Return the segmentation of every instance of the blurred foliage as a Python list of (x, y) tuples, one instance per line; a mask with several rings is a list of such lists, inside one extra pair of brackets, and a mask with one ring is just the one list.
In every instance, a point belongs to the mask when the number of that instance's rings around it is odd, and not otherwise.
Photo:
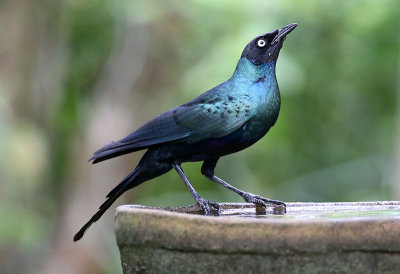
[[(245, 45), (255, 36), (293, 22), (300, 25), (286, 40), (277, 64), (277, 76), (282, 95), (282, 109), (277, 123), (263, 139), (245, 151), (222, 158), (215, 173), (239, 188), (271, 198), (287, 201), (350, 201), (395, 199), (391, 178), (393, 152), (397, 142), (396, 129), (399, 46), (399, 18), (400, 2), (395, 0), (370, 1), (227, 1), (196, 0), (184, 1), (147, 1), (75, 0), (55, 2), (42, 1), (4, 1), (0, 6), (0, 114), (0, 257), (7, 259), (2, 273), (38, 272), (52, 252), (66, 211), (70, 206), (81, 224), (90, 216), (81, 216), (79, 208), (71, 206), (73, 190), (82, 188), (95, 172), (113, 168), (107, 162), (95, 168), (88, 164), (88, 147), (103, 142), (102, 134), (118, 139), (165, 110), (188, 101), (230, 77)], [(193, 200), (174, 171), (127, 192), (128, 202), (156, 206), (174, 206), (192, 204)], [(200, 173), (200, 162), (182, 165), (194, 185), (204, 197), (220, 201), (241, 201), (239, 197), (203, 178)], [(108, 249), (93, 253), (83, 269), (91, 273), (120, 271), (117, 252), (110, 227), (107, 236)], [(118, 70), (120, 74), (132, 75), (132, 82), (125, 93), (104, 75), (113, 68), (119, 52), (127, 52), (121, 60), (136, 66), (134, 70)], [(96, 185), (115, 184), (137, 164), (138, 156), (124, 156), (120, 177), (111, 182), (96, 177)], [(130, 116), (122, 123), (113, 107), (105, 114), (111, 121), (97, 114), (102, 104), (111, 101)], [(92, 213), (104, 198), (96, 193), (96, 201), (90, 201)], [(79, 272), (73, 261), (66, 261), (71, 272)], [(123, 47), (132, 39), (132, 48)], [(112, 131), (118, 124), (124, 130)], [(96, 227), (104, 226), (103, 218)], [(130, 127), (124, 126), (126, 121), (131, 122)]]

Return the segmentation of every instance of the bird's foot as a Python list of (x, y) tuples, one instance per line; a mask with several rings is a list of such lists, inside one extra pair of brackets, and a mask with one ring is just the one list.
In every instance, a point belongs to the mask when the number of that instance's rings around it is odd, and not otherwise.
[(219, 215), (219, 213), (220, 205), (216, 202), (202, 198), (203, 197), (198, 197), (196, 200), (196, 202), (206, 216), (215, 215)]
[(253, 203), (257, 206), (259, 206), (263, 207), (264, 212), (265, 210), (268, 206), (268, 204), (273, 205), (275, 206), (273, 210), (274, 210), (274, 213), (279, 214), (285, 213), (286, 211), (286, 204), (278, 200), (273, 200), (249, 193), (246, 193), (242, 196), (246, 202)]

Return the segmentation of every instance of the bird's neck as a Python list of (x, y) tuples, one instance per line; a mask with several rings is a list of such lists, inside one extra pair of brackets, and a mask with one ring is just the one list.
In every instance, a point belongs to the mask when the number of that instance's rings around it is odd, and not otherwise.
[(239, 61), (232, 77), (231, 78), (232, 80), (241, 82), (246, 81), (253, 82), (261, 81), (261, 79), (267, 79), (271, 81), (276, 81), (275, 70), (276, 62), (267, 62), (262, 64), (256, 65), (246, 58), (242, 57)]

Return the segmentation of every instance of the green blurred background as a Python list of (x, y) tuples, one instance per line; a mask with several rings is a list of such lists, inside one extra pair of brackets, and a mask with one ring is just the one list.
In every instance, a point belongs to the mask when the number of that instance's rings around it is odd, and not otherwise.
[[(222, 158), (216, 170), (217, 174), (239, 188), (271, 198), (286, 201), (355, 201), (400, 199), (400, 150), (398, 100), (399, 82), (399, 18), (400, 4), (399, 0), (365, 1), (230, 1), (192, 0), (188, 1), (38, 0), (2, 0), (0, 7), (0, 273), (120, 273), (119, 255), (113, 232), (113, 216), (117, 205), (131, 203), (155, 206), (178, 206), (192, 204), (192, 198), (174, 171), (127, 192), (77, 244), (72, 242), (73, 235), (96, 210), (110, 190), (135, 167), (142, 153), (131, 154), (93, 166), (86, 162), (92, 152), (111, 140), (123, 137), (142, 124), (162, 112), (193, 98), (230, 77), (245, 45), (255, 36), (296, 21), (299, 27), (288, 36), (277, 63), (277, 75), (282, 95), (282, 107), (278, 122), (265, 138), (245, 151)], [(200, 162), (182, 165), (195, 187), (204, 197), (218, 201), (241, 201), (240, 197), (204, 179), (200, 173)]]

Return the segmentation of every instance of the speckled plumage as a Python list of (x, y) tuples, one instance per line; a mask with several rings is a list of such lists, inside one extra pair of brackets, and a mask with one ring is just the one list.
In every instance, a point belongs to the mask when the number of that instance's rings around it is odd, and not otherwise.
[(275, 65), (283, 42), (287, 34), (295, 28), (297, 24), (291, 24), (278, 30), (258, 36), (246, 46), (231, 78), (219, 85), (211, 89), (189, 102), (168, 111), (158, 116), (124, 138), (118, 141), (112, 142), (95, 152), (91, 160), (95, 163), (124, 154), (144, 149), (148, 149), (135, 170), (107, 195), (107, 200), (100, 206), (99, 210), (75, 236), (74, 241), (79, 240), (90, 225), (99, 219), (108, 207), (124, 192), (146, 181), (161, 175), (175, 168), (187, 186), (196, 202), (203, 210), (206, 215), (210, 214), (213, 209), (218, 209), (218, 204), (201, 198), (193, 188), (179, 165), (184, 162), (195, 161), (203, 161), (202, 173), (208, 178), (234, 191), (243, 197), (246, 201), (255, 203), (265, 206), (270, 203), (280, 206), (285, 206), (282, 202), (268, 199), (242, 191), (228, 184), (214, 175), (214, 169), (218, 159), (222, 156), (239, 151), (253, 144), (266, 134), (275, 123), (279, 114), (281, 100), (278, 85), (275, 74)]

